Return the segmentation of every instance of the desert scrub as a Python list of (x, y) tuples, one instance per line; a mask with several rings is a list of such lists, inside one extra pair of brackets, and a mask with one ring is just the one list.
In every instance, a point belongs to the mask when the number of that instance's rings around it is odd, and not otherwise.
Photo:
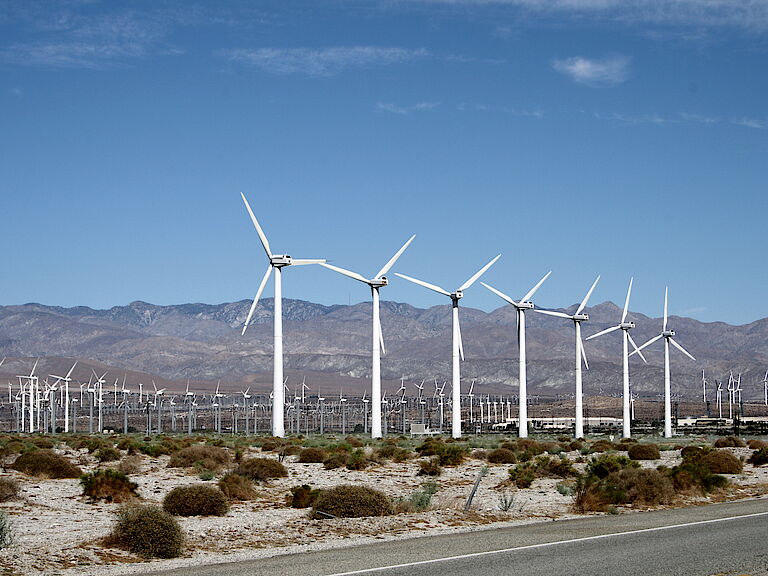
[(699, 463), (707, 466), (712, 473), (717, 474), (740, 474), (743, 470), (743, 464), (739, 459), (729, 452), (722, 450), (711, 450), (701, 456)]
[(395, 507), (397, 513), (412, 513), (426, 511), (431, 505), (432, 496), (438, 491), (438, 486), (436, 482), (432, 481), (427, 481), (418, 489), (405, 499), (399, 499), (396, 504)]
[(142, 457), (136, 454), (128, 454), (117, 464), (117, 470), (125, 474), (139, 474), (142, 470)]
[(0, 550), (10, 545), (13, 541), (13, 535), (11, 523), (8, 515), (6, 511), (0, 509)]
[(439, 457), (436, 456), (425, 459), (419, 461), (419, 470), (416, 475), (437, 476), (442, 475), (442, 467), (440, 466), (440, 462)]
[(352, 451), (347, 459), (346, 466), (347, 470), (363, 470), (372, 463), (368, 458), (364, 450), (360, 448), (357, 448)]
[(768, 447), (763, 447), (754, 451), (749, 457), (748, 462), (754, 466), (760, 466), (768, 464)]
[(676, 491), (681, 492), (699, 492), (705, 494), (726, 487), (729, 483), (726, 477), (717, 474), (713, 474), (707, 465), (699, 461), (684, 460), (682, 464), (671, 469), (666, 472), (672, 481)]
[(589, 446), (590, 453), (602, 453), (623, 448), (607, 440), (598, 440)]
[(654, 444), (648, 444), (632, 443), (627, 445), (628, 457), (633, 460), (656, 460), (660, 458), (660, 451), (658, 445)]
[(14, 499), (18, 494), (18, 484), (13, 478), (9, 477), (0, 477), (0, 502), (5, 502)]
[(229, 511), (229, 502), (224, 493), (218, 488), (202, 484), (186, 486), (178, 486), (170, 491), (163, 500), (163, 508), (166, 512), (178, 516), (223, 516)]
[(100, 462), (110, 462), (118, 460), (121, 458), (121, 454), (119, 450), (116, 449), (111, 446), (103, 446), (94, 451), (94, 457)]
[(327, 470), (335, 469), (346, 466), (348, 454), (342, 452), (338, 452), (330, 455), (323, 461), (324, 468)]
[(323, 463), (327, 457), (327, 453), (324, 449), (317, 447), (311, 447), (302, 449), (298, 456), (298, 463)]
[(82, 470), (73, 464), (66, 458), (48, 449), (41, 449), (24, 453), (18, 456), (11, 468), (31, 476), (41, 477), (45, 477), (53, 479), (70, 478), (79, 478), (82, 474)]
[(287, 505), (293, 508), (308, 508), (312, 507), (320, 494), (320, 490), (312, 488), (310, 485), (304, 484), (305, 485), (295, 486), (290, 489), (290, 492), (286, 498)]
[(392, 460), (395, 462), (403, 462), (412, 456), (410, 451), (395, 444), (389, 444), (389, 443), (377, 448), (374, 452), (374, 458), (379, 461)]
[(103, 500), (107, 502), (113, 502), (120, 503), (128, 501), (138, 497), (137, 489), (139, 485), (132, 481), (123, 473), (113, 469), (102, 469), (91, 473), (85, 474), (80, 477), (80, 483), (83, 489), (83, 495), (87, 496), (93, 500)]
[(233, 500), (246, 501), (255, 499), (258, 495), (251, 479), (234, 473), (229, 473), (222, 477), (218, 483), (219, 488), (229, 500)]
[(197, 444), (183, 448), (173, 453), (169, 461), (168, 467), (195, 467), (199, 470), (207, 470), (216, 471), (221, 469), (229, 463), (230, 459), (228, 451), (221, 447)]
[(587, 476), (594, 476), (600, 479), (605, 478), (611, 473), (626, 469), (640, 467), (639, 463), (621, 455), (611, 454), (601, 454), (601, 455), (590, 459), (586, 467), (586, 472)]
[(517, 459), (514, 452), (511, 450), (503, 448), (498, 448), (487, 453), (486, 458), (489, 463), (498, 464), (513, 464), (517, 462)]
[(562, 478), (577, 476), (577, 472), (567, 458), (553, 457), (542, 455), (534, 459), (517, 465), (509, 470), (509, 479), (519, 488), (529, 488), (535, 479), (547, 477)]
[(762, 448), (768, 448), (768, 442), (758, 439), (749, 439), (746, 446), (753, 450), (758, 450)]
[(264, 481), (270, 479), (284, 477), (288, 477), (288, 472), (285, 466), (276, 460), (269, 458), (253, 458), (242, 461), (235, 470), (235, 473), (249, 478), (255, 481)]
[(386, 516), (394, 513), (394, 508), (389, 498), (382, 492), (365, 486), (353, 485), (341, 485), (333, 488), (321, 491), (314, 504), (312, 514), (314, 518), (321, 518), (324, 514), (336, 517), (359, 517)]
[(675, 493), (672, 481), (664, 474), (656, 470), (650, 469), (626, 468), (609, 473), (604, 479), (593, 475), (587, 475), (581, 478), (577, 484), (574, 496), (574, 507), (577, 512), (600, 511), (607, 511), (611, 506), (625, 504), (655, 505), (669, 503), (673, 498)]
[(745, 445), (744, 441), (739, 438), (735, 436), (728, 436), (726, 437), (722, 437), (717, 439), (714, 443), (714, 448), (739, 447), (744, 447)]
[(184, 535), (178, 521), (171, 515), (158, 506), (137, 504), (123, 506), (117, 513), (117, 521), (106, 543), (128, 550), (144, 558), (172, 558), (180, 556), (183, 550), (184, 542)]

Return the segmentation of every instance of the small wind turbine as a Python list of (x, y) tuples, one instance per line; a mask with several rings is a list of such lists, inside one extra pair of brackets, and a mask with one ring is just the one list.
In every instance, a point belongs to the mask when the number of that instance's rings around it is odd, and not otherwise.
[(668, 289), (665, 288), (664, 310), (662, 332), (648, 341), (635, 351), (638, 353), (658, 340), (664, 337), (664, 438), (672, 438), (671, 388), (670, 362), (669, 349), (670, 343), (679, 350), (695, 362), (695, 358), (678, 343), (674, 340), (675, 330), (668, 330)]
[(716, 380), (717, 387), (716, 392), (717, 403), (719, 415), (719, 419), (722, 419), (722, 381)]
[(500, 258), (501, 254), (499, 254), (479, 270), (455, 291), (450, 292), (438, 286), (398, 273), (394, 273), (399, 277), (449, 297), (452, 302), (452, 339), (453, 346), (452, 355), (452, 394), (453, 398), (452, 419), (452, 438), (461, 438), (460, 380), (460, 357), (463, 361), (464, 354), (459, 321), (459, 301), (463, 296), (465, 291), (473, 284)]
[[(620, 324), (601, 331), (586, 338), (587, 341), (620, 329), (623, 331), (623, 404), (622, 409), (623, 437), (628, 438), (631, 436), (630, 416), (630, 392), (629, 369), (629, 357), (628, 346), (630, 342), (637, 352), (638, 348), (634, 341), (630, 335), (629, 330), (635, 327), (635, 322), (626, 322), (633, 280), (631, 277)], [(640, 351), (639, 356), (646, 362), (644, 357)]]
[(766, 371), (763, 382), (764, 386), (764, 403), (767, 407), (768, 405), (768, 371)]
[(50, 375), (52, 378), (56, 378), (58, 382), (64, 382), (64, 393), (65, 397), (64, 402), (65, 407), (64, 424), (64, 433), (69, 433), (70, 396), (69, 395), (69, 384), (72, 380), (71, 375), (78, 362), (76, 360), (65, 377)]
[(293, 265), (319, 264), (324, 263), (325, 259), (295, 259), (288, 255), (273, 255), (268, 240), (256, 218), (245, 196), (241, 193), (243, 201), (259, 236), (262, 245), (269, 260), (268, 268), (260, 284), (244, 324), (242, 334), (244, 335), (263, 291), (273, 270), (275, 275), (274, 284), (274, 326), (273, 379), (272, 434), (277, 437), (285, 437), (284, 412), (283, 376), (283, 344), (282, 321), (282, 268)]
[(599, 274), (573, 315), (555, 311), (542, 310), (540, 309), (534, 311), (544, 314), (568, 319), (573, 321), (575, 329), (575, 420), (574, 438), (582, 438), (584, 434), (583, 423), (583, 396), (582, 373), (582, 360), (586, 369), (589, 369), (581, 335), (581, 323), (589, 320), (589, 315), (582, 313), (586, 307), (590, 297), (599, 281), (600, 277)]

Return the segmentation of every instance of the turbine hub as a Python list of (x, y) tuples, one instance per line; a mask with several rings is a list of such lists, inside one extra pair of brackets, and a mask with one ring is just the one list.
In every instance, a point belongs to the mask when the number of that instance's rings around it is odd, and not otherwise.
[(292, 264), (292, 259), (290, 255), (275, 255), (270, 258), (271, 265), (277, 267), (281, 267), (288, 266)]
[(635, 323), (630, 321), (631, 322), (624, 322), (620, 324), (620, 328), (624, 330), (628, 330), (636, 327)]
[(451, 297), (454, 301), (457, 301), (463, 297), (463, 292), (459, 290), (456, 291), (450, 295)]

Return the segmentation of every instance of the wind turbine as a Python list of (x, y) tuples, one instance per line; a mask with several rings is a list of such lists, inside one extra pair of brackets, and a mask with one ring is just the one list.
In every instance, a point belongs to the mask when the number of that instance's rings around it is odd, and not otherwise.
[(767, 407), (768, 405), (768, 372), (767, 370), (763, 381), (764, 387), (764, 403)]
[(534, 304), (530, 300), (535, 293), (547, 278), (551, 275), (551, 270), (527, 293), (517, 303), (510, 297), (489, 285), (481, 282), (482, 285), (497, 295), (503, 300), (511, 305), (515, 308), (517, 315), (517, 328), (519, 355), (519, 394), (520, 398), (519, 419), (519, 438), (526, 438), (528, 434), (527, 403), (527, 381), (526, 358), (525, 321), (525, 310), (534, 309)]
[(601, 331), (586, 338), (587, 341), (620, 329), (623, 331), (623, 376), (622, 409), (623, 437), (628, 438), (631, 436), (630, 416), (630, 397), (629, 374), (629, 356), (628, 347), (630, 342), (645, 363), (647, 362), (630, 335), (629, 330), (635, 327), (635, 322), (626, 322), (633, 280), (631, 277), (620, 324)]
[(649, 346), (658, 340), (664, 337), (664, 437), (668, 438), (672, 438), (671, 390), (670, 358), (669, 351), (669, 347), (670, 343), (688, 357), (695, 361), (695, 358), (678, 343), (674, 340), (675, 330), (668, 330), (668, 288), (665, 289), (663, 324), (661, 333), (654, 337), (644, 344), (634, 352), (640, 353), (641, 350)]
[(479, 270), (455, 291), (450, 292), (438, 286), (398, 273), (394, 273), (399, 277), (444, 295), (452, 299), (452, 396), (453, 400), (452, 417), (452, 438), (461, 438), (460, 378), (460, 357), (463, 361), (464, 354), (459, 321), (459, 301), (463, 296), (465, 291), (473, 284), (500, 258), (501, 254), (499, 254)]
[(64, 382), (64, 393), (65, 397), (64, 402), (65, 406), (64, 425), (64, 432), (69, 433), (69, 419), (70, 407), (69, 384), (72, 380), (71, 375), (78, 362), (76, 360), (64, 378), (62, 377), (54, 375), (49, 375), (53, 378), (57, 378), (57, 382)]
[(282, 300), (282, 268), (293, 265), (319, 264), (324, 263), (325, 259), (294, 259), (288, 255), (276, 255), (272, 253), (268, 240), (256, 218), (245, 196), (241, 193), (243, 201), (259, 236), (262, 245), (269, 260), (268, 268), (261, 282), (243, 327), (242, 334), (244, 335), (266, 284), (273, 270), (275, 275), (274, 282), (274, 326), (273, 379), (272, 434), (277, 437), (285, 437), (284, 412), (283, 374)]
[(575, 425), (574, 434), (575, 438), (582, 438), (584, 433), (583, 422), (583, 397), (582, 374), (582, 360), (586, 369), (589, 369), (581, 335), (581, 323), (589, 320), (589, 315), (582, 313), (586, 307), (590, 297), (599, 281), (600, 277), (599, 274), (573, 315), (555, 311), (537, 309), (534, 311), (544, 314), (568, 319), (573, 321), (575, 330)]
[(381, 391), (380, 354), (385, 352), (384, 342), (380, 318), (380, 300), (379, 291), (381, 287), (388, 285), (388, 280), (385, 275), (391, 268), (414, 239), (414, 234), (378, 272), (371, 280), (357, 273), (324, 262), (320, 265), (368, 285), (371, 290), (373, 304), (372, 317), (373, 321), (372, 342), (372, 370), (371, 374), (372, 392), (371, 399), (372, 403), (371, 426), (371, 433), (373, 438), (382, 438), (381, 415)]

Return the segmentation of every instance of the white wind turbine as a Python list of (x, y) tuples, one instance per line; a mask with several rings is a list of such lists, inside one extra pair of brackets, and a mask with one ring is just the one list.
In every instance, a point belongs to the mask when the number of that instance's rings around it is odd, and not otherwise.
[(53, 378), (57, 378), (57, 382), (64, 382), (64, 403), (65, 407), (64, 420), (64, 433), (69, 433), (70, 396), (69, 395), (69, 384), (72, 380), (71, 375), (78, 362), (76, 360), (64, 378), (62, 377), (54, 375), (49, 375)]
[[(629, 285), (621, 320), (619, 324), (592, 335), (586, 338), (587, 341), (620, 329), (623, 331), (623, 372), (622, 413), (623, 437), (628, 438), (631, 436), (630, 416), (630, 397), (629, 374), (629, 354), (628, 349), (630, 342), (637, 352), (638, 348), (628, 331), (635, 327), (635, 322), (626, 322), (633, 280), (631, 277)], [(640, 351), (639, 355), (645, 363), (646, 360)]]
[(764, 403), (767, 407), (768, 405), (768, 372), (767, 370), (763, 380), (764, 388)]
[(516, 309), (517, 317), (517, 330), (519, 354), (519, 437), (525, 439), (528, 435), (527, 400), (527, 381), (526, 358), (525, 321), (525, 310), (534, 309), (534, 304), (530, 300), (535, 293), (547, 278), (551, 275), (551, 270), (527, 293), (517, 302), (505, 294), (487, 284), (481, 282), (482, 285), (497, 295)]
[(245, 333), (262, 293), (273, 270), (275, 275), (274, 282), (274, 339), (273, 362), (273, 397), (272, 420), (272, 434), (277, 437), (285, 437), (284, 412), (283, 367), (282, 305), (282, 268), (291, 265), (323, 264), (325, 259), (295, 259), (288, 255), (276, 255), (272, 253), (268, 240), (256, 218), (245, 196), (241, 192), (241, 196), (258, 234), (262, 245), (269, 260), (268, 268), (260, 284), (245, 322), (242, 333)]
[(371, 426), (371, 433), (373, 438), (382, 438), (381, 411), (381, 389), (380, 354), (385, 352), (384, 342), (380, 318), (380, 298), (379, 291), (381, 287), (388, 285), (388, 280), (385, 275), (391, 268), (414, 239), (414, 234), (395, 254), (372, 279), (368, 279), (357, 273), (325, 263), (320, 265), (368, 285), (371, 290), (373, 304), (372, 357), (372, 370), (371, 374), (372, 392), (371, 399), (372, 403)]
[(674, 340), (675, 330), (668, 330), (668, 288), (665, 289), (663, 324), (661, 333), (651, 339), (636, 350), (633, 354), (642, 350), (662, 338), (664, 338), (664, 437), (668, 438), (672, 437), (671, 393), (671, 385), (670, 362), (669, 347), (670, 343), (688, 357), (695, 361), (695, 358), (678, 343)]
[(460, 377), (460, 357), (463, 361), (464, 354), (459, 322), (459, 300), (464, 296), (463, 292), (473, 284), (501, 257), (500, 253), (465, 282), (454, 292), (450, 292), (438, 286), (395, 272), (397, 276), (449, 297), (452, 302), (452, 397), (453, 401), (452, 416), (452, 438), (461, 438)]
[(589, 320), (589, 316), (583, 312), (587, 305), (588, 301), (596, 286), (600, 278), (599, 274), (598, 276), (573, 315), (555, 311), (537, 309), (534, 311), (544, 314), (568, 319), (573, 321), (575, 329), (575, 420), (574, 438), (582, 438), (584, 433), (583, 422), (583, 396), (582, 373), (582, 360), (586, 369), (589, 369), (581, 335), (581, 323)]

